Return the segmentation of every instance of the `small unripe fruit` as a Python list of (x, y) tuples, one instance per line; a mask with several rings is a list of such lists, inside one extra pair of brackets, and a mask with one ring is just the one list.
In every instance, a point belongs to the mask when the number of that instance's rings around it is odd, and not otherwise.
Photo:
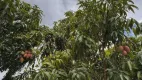
[(124, 56), (127, 55), (127, 52), (124, 50), (122, 53)]
[(124, 50), (128, 53), (130, 52), (130, 48), (128, 46), (124, 46)]
[(21, 54), (24, 55), (24, 51), (22, 51)]
[(122, 52), (124, 50), (123, 46), (119, 46), (118, 50)]
[(22, 56), (20, 59), (21, 64), (22, 63), (24, 62), (24, 58)]

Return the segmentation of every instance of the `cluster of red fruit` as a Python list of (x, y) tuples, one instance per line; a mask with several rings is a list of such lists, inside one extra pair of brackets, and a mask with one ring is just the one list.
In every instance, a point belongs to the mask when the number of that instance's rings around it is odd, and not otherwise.
[(32, 52), (30, 50), (26, 50), (26, 51), (20, 53), (22, 54), (20, 58), (20, 62), (23, 63), (25, 59), (32, 59), (33, 57)]
[(119, 46), (119, 51), (121, 51), (123, 55), (127, 55), (130, 51), (130, 48), (127, 46)]

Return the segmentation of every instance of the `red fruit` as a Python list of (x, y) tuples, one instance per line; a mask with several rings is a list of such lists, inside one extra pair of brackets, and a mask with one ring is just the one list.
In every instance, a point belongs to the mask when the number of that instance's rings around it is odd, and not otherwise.
[(21, 64), (22, 63), (24, 62), (24, 58), (22, 56), (20, 59)]
[(31, 54), (30, 53), (29, 58), (32, 59), (33, 55)]
[(25, 58), (30, 58), (31, 54), (27, 54), (27, 57)]
[(27, 58), (28, 54), (26, 53), (25, 52), (24, 57)]
[(119, 51), (123, 51), (124, 50), (123, 46), (119, 46), (118, 50), (119, 48)]
[(130, 48), (127, 46), (125, 46), (123, 47), (126, 52), (129, 53), (130, 52)]
[(124, 50), (122, 53), (124, 56), (127, 55), (127, 52)]

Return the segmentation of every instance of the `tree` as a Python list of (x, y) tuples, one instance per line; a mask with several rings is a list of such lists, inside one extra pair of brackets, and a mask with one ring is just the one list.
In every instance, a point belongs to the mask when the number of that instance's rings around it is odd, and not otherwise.
[[(67, 17), (67, 18), (56, 23), (55, 28), (58, 32), (61, 32), (62, 31), (64, 36), (67, 37), (67, 41), (74, 41), (68, 45), (74, 45), (70, 48), (73, 49), (73, 53), (71, 54), (75, 54), (74, 56), (78, 58), (76, 59), (81, 59), (80, 61), (82, 62), (83, 60), (88, 61), (91, 61), (86, 63), (93, 63), (97, 65), (100, 63), (100, 65), (94, 67), (99, 67), (98, 72), (95, 68), (94, 71), (97, 71), (92, 73), (93, 74), (97, 73), (99, 75), (94, 78), (95, 79), (106, 80), (107, 78), (107, 74), (106, 69), (109, 65), (106, 57), (105, 48), (107, 48), (109, 49), (113, 44), (116, 48), (116, 46), (121, 45), (129, 45), (131, 42), (125, 33), (126, 32), (130, 33), (131, 30), (134, 30), (133, 24), (136, 24), (136, 29), (139, 35), (140, 29), (139, 23), (136, 20), (132, 19), (127, 19), (127, 12), (129, 11), (133, 11), (133, 8), (137, 8), (133, 3), (131, 0), (120, 0), (116, 1), (112, 0), (103, 0), (99, 1), (95, 0), (86, 0), (82, 1), (80, 0), (79, 5), (80, 3), (80, 9), (76, 12), (75, 13), (69, 12), (66, 13)], [(121, 77), (113, 77), (116, 79), (120, 80)], [(85, 58), (89, 56), (87, 55), (91, 55), (88, 58), (92, 60), (89, 60)], [(115, 52), (110, 52), (113, 53), (117, 53)], [(93, 60), (96, 59), (96, 62)], [(92, 58), (92, 59), (90, 58), (91, 56)], [(92, 52), (92, 56), (91, 54)]]
[[(0, 3), (0, 70), (1, 72), (7, 70), (9, 71), (6, 74), (6, 75), (3, 80), (11, 80), (12, 75), (16, 73), (15, 72), (21, 69), (26, 63), (30, 61), (30, 62), (34, 61), (34, 59), (30, 60), (25, 60), (22, 64), (20, 61), (21, 52), (26, 50), (30, 50), (36, 46), (38, 46), (42, 40), (43, 36), (42, 35), (48, 30), (44, 30), (45, 28), (41, 26), (40, 25), (41, 17), (41, 13), (42, 13), (40, 9), (36, 6), (31, 6), (31, 5), (24, 2), (22, 2), (19, 0), (1, 0)], [(36, 56), (35, 53), (34, 55)]]
[[(75, 12), (70, 11), (65, 13), (66, 17), (65, 19), (60, 20), (56, 22), (53, 29), (47, 30), (50, 32), (43, 32), (43, 38), (45, 37), (44, 41), (39, 40), (40, 46), (37, 46), (31, 50), (40, 57), (35, 58), (39, 63), (39, 65), (32, 64), (34, 65), (31, 67), (27, 67), (30, 69), (23, 73), (12, 78), (18, 80), (24, 79), (22, 80), (33, 80), (31, 79), (38, 80), (75, 80), (117, 80), (141, 80), (141, 67), (140, 69), (141, 63), (141, 52), (139, 52), (142, 46), (139, 44), (140, 40), (134, 37), (135, 38), (127, 37), (126, 32), (130, 33), (131, 31), (135, 33), (135, 35), (139, 35), (141, 31), (141, 27), (139, 23), (133, 18), (127, 20), (127, 12), (130, 11), (134, 12), (133, 8), (138, 8), (134, 4), (132, 0), (79, 0), (79, 4), (80, 8)], [(121, 51), (120, 53), (117, 49), (118, 46), (129, 46), (131, 52), (124, 56)], [(33, 39), (31, 43), (36, 39), (32, 38)], [(133, 27), (133, 25), (134, 24), (137, 26)], [(35, 67), (38, 66), (38, 68)]]

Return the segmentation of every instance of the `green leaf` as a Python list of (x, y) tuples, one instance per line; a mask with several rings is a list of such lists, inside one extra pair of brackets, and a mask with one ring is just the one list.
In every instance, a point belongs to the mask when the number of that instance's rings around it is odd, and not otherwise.
[(127, 61), (128, 66), (130, 71), (132, 71), (132, 65), (131, 61)]
[(119, 75), (121, 80), (124, 80), (122, 74)]
[(123, 75), (126, 80), (130, 80), (129, 76)]
[(142, 75), (140, 71), (139, 72), (138, 70), (137, 75), (138, 80), (141, 80), (142, 79)]

